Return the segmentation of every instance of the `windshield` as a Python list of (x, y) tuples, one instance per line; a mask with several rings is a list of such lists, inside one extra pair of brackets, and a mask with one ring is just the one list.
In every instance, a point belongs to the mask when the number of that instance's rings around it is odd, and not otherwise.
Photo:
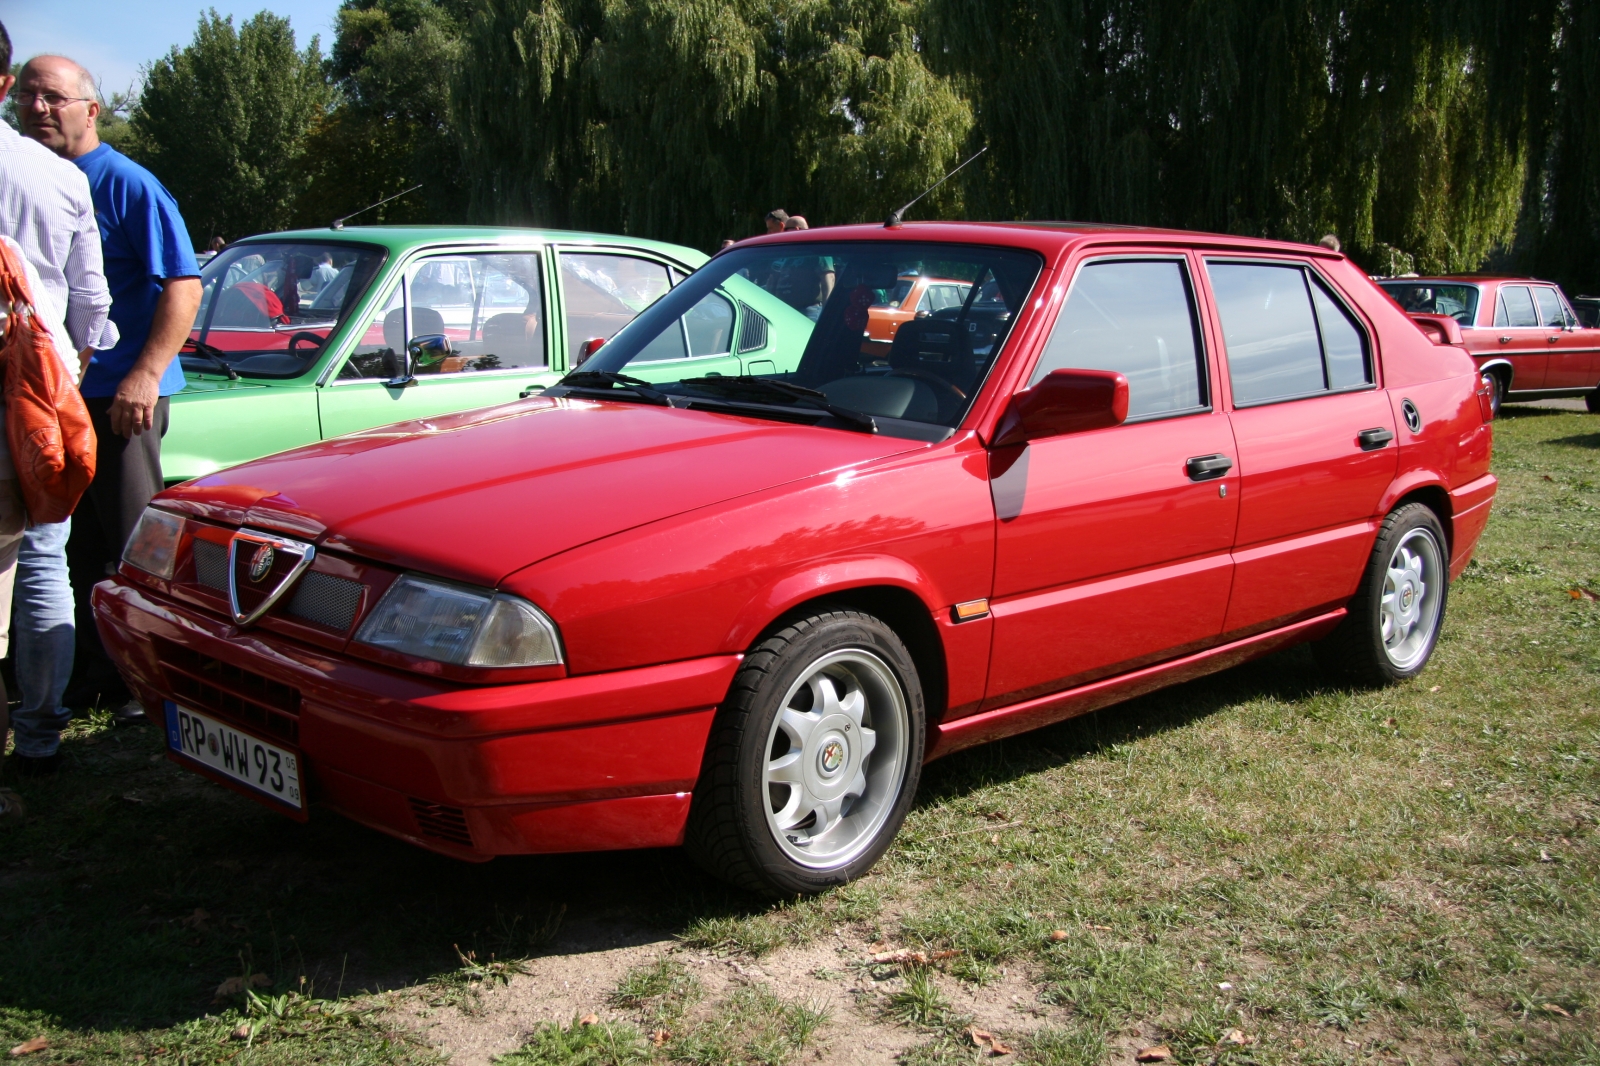
[(298, 377), (320, 356), (329, 336), (338, 328), (367, 291), (384, 258), (383, 250), (369, 246), (295, 241), (238, 244), (216, 255), (202, 270), (202, 300), (190, 338), (181, 355), (185, 370), (217, 373), (224, 362), (237, 374), (267, 377)]
[[(884, 242), (778, 244), (726, 251), (679, 284), (598, 350), (558, 387), (558, 396), (574, 390), (616, 392), (616, 398), (662, 403), (838, 426), (937, 440), (960, 422), (993, 364), (1042, 267), (1042, 257), (1030, 252), (958, 245)], [(918, 277), (932, 279), (924, 291), (936, 294), (893, 322), (880, 317), (898, 296), (903, 301)], [(752, 310), (760, 308), (761, 347), (745, 357), (745, 338)], [(737, 327), (738, 345), (727, 341)]]
[(1474, 325), (1479, 299), (1479, 290), (1475, 285), (1455, 283), (1421, 282), (1408, 280), (1382, 283), (1381, 287), (1408, 313), (1449, 315), (1464, 327)]

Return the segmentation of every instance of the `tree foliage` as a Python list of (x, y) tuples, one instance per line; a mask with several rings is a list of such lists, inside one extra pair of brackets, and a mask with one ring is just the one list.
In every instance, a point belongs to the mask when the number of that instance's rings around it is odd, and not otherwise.
[(193, 42), (150, 65), (141, 97), (130, 120), (133, 148), (138, 159), (156, 173), (178, 200), (193, 238), (201, 245), (213, 236), (233, 237), (282, 228), (290, 224), (294, 204), (309, 181), (302, 161), (307, 130), (323, 115), (330, 98), (317, 38), (299, 52), (288, 20), (263, 11), (237, 28), (213, 10), (201, 19)]
[(468, 27), (457, 103), (472, 212), (482, 219), (610, 228), (706, 246), (758, 230), (762, 214), (776, 205), (834, 223), (879, 217), (938, 178), (954, 162), (971, 124), (970, 109), (951, 82), (927, 69), (915, 32), (916, 6), (896, 0), (732, 0), (482, 0)]
[(295, 211), (304, 224), (317, 225), (360, 209), (419, 183), (423, 189), (361, 218), (363, 222), (417, 222), (460, 218), (464, 194), (459, 163), (460, 149), (452, 129), (449, 91), (460, 61), (460, 34), (466, 11), (465, 0), (346, 0), (338, 14), (337, 34), (326, 72), (337, 93), (337, 105), (321, 118), (309, 134), (306, 151), (311, 180)]

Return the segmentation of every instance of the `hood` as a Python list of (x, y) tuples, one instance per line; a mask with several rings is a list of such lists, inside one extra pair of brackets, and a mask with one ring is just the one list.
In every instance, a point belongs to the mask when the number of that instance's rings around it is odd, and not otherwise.
[(763, 489), (927, 445), (904, 439), (726, 415), (617, 402), (537, 398), (509, 405), (403, 423), (334, 439), (245, 464), (173, 488), (160, 496), (161, 505), (236, 525), (264, 527), (378, 561), (489, 586), (518, 569), (591, 540)]

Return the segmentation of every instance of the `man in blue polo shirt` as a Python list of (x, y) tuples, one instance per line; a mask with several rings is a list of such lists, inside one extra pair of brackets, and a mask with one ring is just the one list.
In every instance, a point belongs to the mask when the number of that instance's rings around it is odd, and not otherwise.
[(77, 657), (67, 705), (100, 699), (112, 706), (119, 722), (142, 721), (145, 712), (130, 696), (99, 642), (89, 605), (92, 586), (116, 570), (125, 542), (152, 496), (163, 488), (159, 445), (168, 423), (168, 396), (184, 388), (184, 374), (175, 356), (192, 327), (201, 296), (200, 274), (186, 228), (174, 198), (149, 171), (98, 140), (96, 121), (101, 107), (93, 78), (79, 64), (60, 56), (41, 56), (23, 65), (18, 82), (32, 105), (16, 109), (24, 133), (77, 165), (87, 175), (102, 240), (105, 270), (112, 297), (111, 317), (122, 337), (115, 347), (92, 354), (80, 385), (98, 437), (97, 473), (75, 516), (66, 552), (76, 601)]

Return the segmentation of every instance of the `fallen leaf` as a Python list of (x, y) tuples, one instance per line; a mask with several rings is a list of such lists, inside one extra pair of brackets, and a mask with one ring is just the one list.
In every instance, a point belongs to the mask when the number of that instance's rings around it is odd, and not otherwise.
[(1391, 716), (1391, 717), (1386, 718), (1384, 724), (1388, 727), (1393, 727), (1397, 726), (1398, 722), (1397, 718)]
[(882, 952), (888, 949), (888, 944), (886, 940), (881, 940), (868, 945), (868, 951), (872, 953), (877, 953)]
[(1569, 595), (1575, 600), (1600, 601), (1600, 595), (1588, 588), (1582, 586), (1569, 589)]
[(250, 1023), (246, 1022), (241, 1024), (236, 1028), (230, 1034), (233, 1039), (244, 1040), (248, 1040), (252, 1033), (252, 1027)]
[(1306, 1045), (1306, 1041), (1303, 1039), (1298, 1037), (1291, 1040), (1291, 1046), (1296, 1049), (1303, 1049)]
[(11, 1048), (9, 1053), (13, 1057), (20, 1057), (32, 1054), (50, 1048), (50, 1042), (47, 1036), (37, 1036)]
[(592, 1012), (583, 1016), (579, 1021), (579, 1026), (589, 1026), (598, 1024), (599, 1020), (598, 1015)]
[(220, 1000), (230, 996), (238, 995), (250, 988), (266, 987), (272, 982), (264, 973), (257, 973), (246, 978), (242, 976), (234, 976), (226, 979), (218, 987), (215, 994), (215, 999)]
[(1218, 1045), (1246, 1046), (1254, 1042), (1254, 1038), (1246, 1034), (1241, 1029), (1233, 1028), (1224, 1033)]
[(1430, 688), (1429, 692), (1436, 692), (1440, 691), (1441, 687), (1442, 686), (1436, 685)]
[(1112, 931), (1112, 927), (1105, 925), (1090, 923), (1086, 923), (1086, 928), (1099, 931)]
[(1541, 475), (1543, 480), (1553, 482), (1554, 478), (1550, 475), (1546, 474)]
[(874, 963), (927, 965), (930, 959), (927, 953), (908, 949), (901, 949), (894, 951), (888, 951), (876, 953), (871, 957)]
[(1065, 941), (1068, 937), (1068, 933), (1064, 930), (1060, 929), (1055, 929), (1049, 935), (1049, 939), (1056, 942)]
[(1552, 863), (1557, 861), (1546, 849), (1540, 848), (1539, 861), (1542, 863)]
[(1542, 1005), (1542, 1010), (1565, 1017), (1570, 1018), (1571, 1014), (1566, 1010), (1557, 1004), (1551, 1003), (1546, 1003)]
[(651, 1035), (652, 1042), (654, 1046), (659, 1047), (663, 1046), (671, 1037), (671, 1031), (663, 1028), (653, 1031)]
[(1231, 982), (1224, 981), (1217, 984), (1218, 990), (1226, 992), (1232, 990), (1234, 986)]
[(1010, 1055), (1013, 1051), (1012, 1047), (989, 1031), (974, 1026), (970, 1026), (965, 1030), (965, 1034), (975, 1047), (986, 1050), (992, 1056)]
[(1169, 1061), (1174, 1057), (1168, 1046), (1163, 1044), (1146, 1047), (1138, 1050), (1135, 1055), (1135, 1062), (1164, 1062)]

